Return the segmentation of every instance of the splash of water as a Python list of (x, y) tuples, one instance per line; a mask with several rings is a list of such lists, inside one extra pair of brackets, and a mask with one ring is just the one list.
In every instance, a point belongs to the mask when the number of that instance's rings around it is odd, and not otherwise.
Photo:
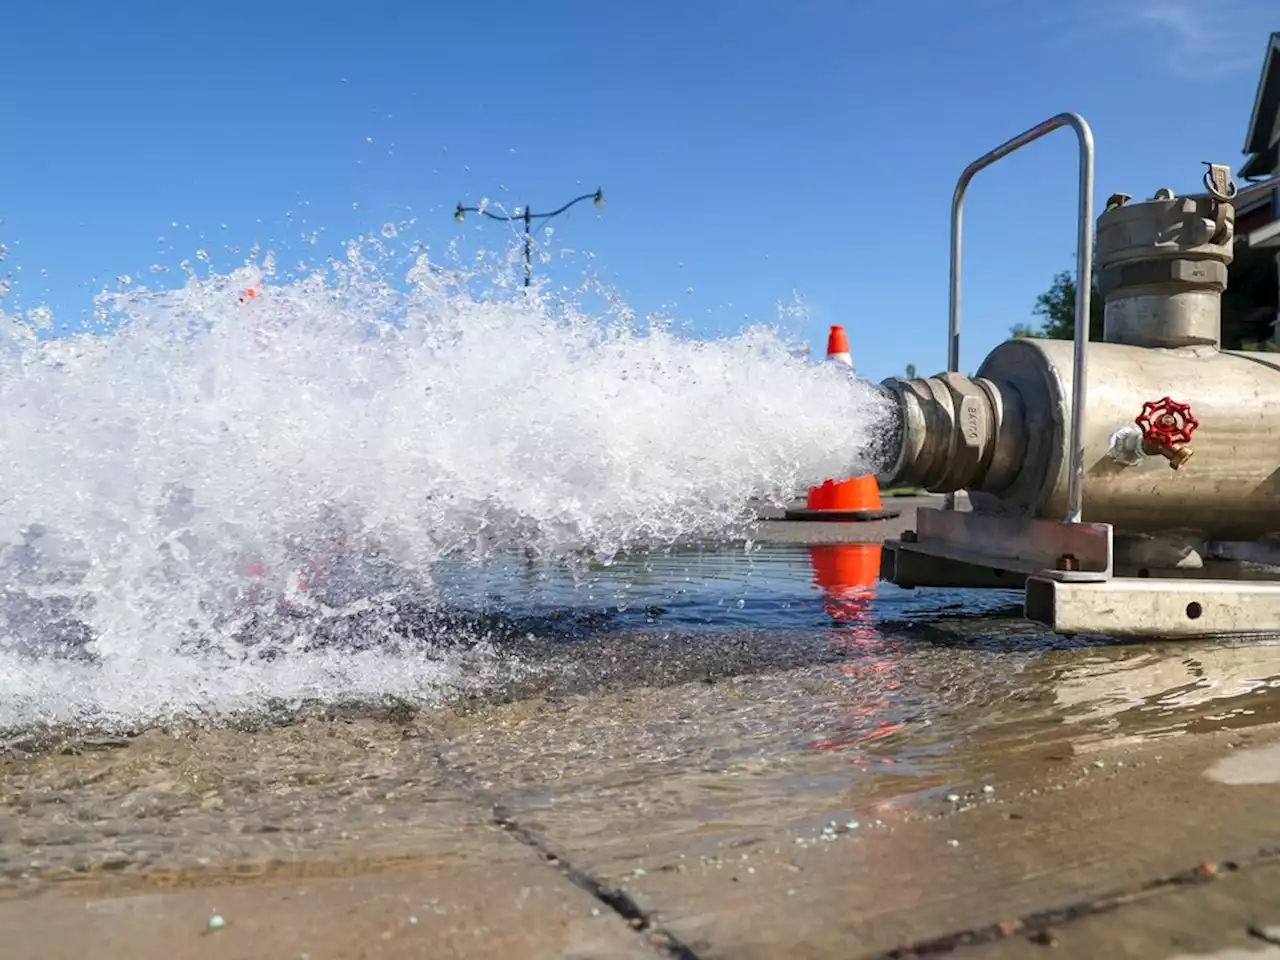
[[(836, 368), (800, 362), (778, 334), (761, 326), (715, 342), (691, 339), (636, 321), (621, 307), (600, 317), (541, 295), (504, 297), (493, 275), (440, 269), (421, 256), (402, 283), (354, 246), (347, 260), (292, 282), (253, 266), (189, 280), (181, 290), (153, 293), (137, 288), (98, 299), (100, 328), (70, 337), (42, 338), (31, 324), (0, 312), (0, 577), (0, 728), (48, 721), (113, 724), (259, 708), (273, 700), (434, 696), (443, 685), (490, 680), (501, 661), (483, 642), (448, 651), (438, 631), (406, 644), (404, 603), (440, 604), (431, 569), (445, 557), (479, 560), (513, 546), (541, 555), (610, 557), (633, 546), (723, 534), (741, 520), (748, 498), (784, 499), (807, 484), (860, 471), (873, 451), (883, 400)], [(358, 647), (320, 644), (317, 637), (339, 620)]]

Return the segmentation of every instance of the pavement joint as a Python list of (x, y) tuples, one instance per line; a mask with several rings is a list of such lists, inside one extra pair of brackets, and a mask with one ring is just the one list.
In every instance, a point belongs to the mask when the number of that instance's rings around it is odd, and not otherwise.
[(1263, 848), (1247, 859), (1214, 863), (1204, 862), (1192, 868), (1106, 893), (1062, 907), (1054, 907), (983, 926), (956, 931), (870, 955), (864, 960), (903, 960), (907, 958), (940, 956), (966, 948), (986, 945), (1017, 935), (1040, 945), (1051, 946), (1056, 944), (1055, 930), (1075, 920), (1111, 912), (1168, 891), (1212, 882), (1223, 877), (1246, 869), (1280, 863), (1280, 848)]
[(698, 955), (669, 932), (655, 926), (652, 915), (645, 913), (626, 892), (608, 886), (595, 877), (577, 867), (522, 825), (503, 806), (494, 806), (494, 823), (517, 840), (538, 852), (547, 865), (557, 870), (571, 882), (595, 898), (625, 920), (631, 928), (646, 936), (647, 941), (662, 956), (677, 960), (698, 960)]
[(625, 892), (610, 886), (588, 872), (576, 866), (527, 827), (487, 788), (478, 782), (470, 773), (451, 764), (440, 748), (436, 747), (433, 752), (443, 772), (459, 787), (470, 793), (474, 802), (489, 807), (492, 812), (492, 824), (538, 854), (542, 863), (560, 874), (618, 916), (660, 956), (672, 960), (699, 960), (698, 954), (673, 934), (656, 924), (653, 914), (645, 911)]

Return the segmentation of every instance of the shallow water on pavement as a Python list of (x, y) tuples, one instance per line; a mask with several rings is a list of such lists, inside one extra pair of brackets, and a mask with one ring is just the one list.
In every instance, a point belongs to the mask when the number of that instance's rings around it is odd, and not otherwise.
[(460, 604), (521, 619), (596, 614), (595, 630), (619, 631), (659, 625), (683, 630), (747, 628), (751, 629), (806, 630), (829, 628), (838, 616), (878, 621), (910, 618), (918, 614), (950, 610), (982, 613), (1020, 605), (1020, 593), (1004, 591), (909, 591), (878, 582), (880, 544), (794, 544), (765, 542), (724, 547), (688, 548), (630, 556), (609, 565), (593, 565), (575, 574), (562, 564), (507, 555), (478, 568), (462, 564), (440, 566), (436, 572), (443, 591)]
[(1082, 755), (1100, 743), (1181, 735), (1280, 720), (1280, 641), (1136, 644), (1054, 637), (1019, 619), (1015, 594), (901, 590), (874, 581), (879, 547), (765, 545), (752, 549), (686, 550), (594, 569), (576, 583), (556, 567), (511, 557), (485, 571), (453, 569), (455, 594), (519, 627), (498, 648), (530, 669), (493, 692), (434, 710), (382, 704), (319, 707), (308, 716), (147, 732), (134, 738), (44, 731), (10, 734), (0, 766), (0, 884), (24, 885), (52, 878), (194, 870), (312, 859), (359, 862), (427, 853), (454, 824), (486, 821), (481, 797), (590, 823), (593, 809), (634, 809), (637, 817), (681, 817), (692, 824), (769, 818), (782, 805), (799, 811), (853, 791), (864, 801), (888, 805), (947, 784), (993, 778), (1021, 763)]

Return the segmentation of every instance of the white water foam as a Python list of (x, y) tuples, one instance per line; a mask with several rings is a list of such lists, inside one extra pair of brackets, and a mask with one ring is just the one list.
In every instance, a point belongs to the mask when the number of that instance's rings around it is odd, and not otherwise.
[[(397, 644), (394, 600), (431, 598), (431, 565), (446, 555), (479, 559), (510, 546), (557, 556), (584, 550), (606, 558), (631, 546), (725, 533), (755, 496), (781, 500), (808, 484), (865, 471), (885, 406), (878, 393), (838, 368), (799, 361), (779, 334), (762, 326), (710, 342), (633, 321), (623, 308), (598, 317), (540, 295), (510, 294), (494, 274), (439, 269), (422, 257), (401, 281), (353, 245), (347, 259), (298, 281), (276, 281), (268, 265), (197, 279), (172, 292), (133, 290), (99, 298), (100, 329), (74, 336), (42, 340), (28, 320), (0, 313), (0, 698), (0, 728), (67, 722), (110, 726), (257, 709), (276, 700), (400, 697), (429, 700), (451, 684), (487, 682), (499, 664), (483, 642), (446, 654), (436, 643)], [(361, 649), (315, 643), (322, 623), (346, 616), (364, 641)], [(318, 556), (325, 590), (306, 582)]]

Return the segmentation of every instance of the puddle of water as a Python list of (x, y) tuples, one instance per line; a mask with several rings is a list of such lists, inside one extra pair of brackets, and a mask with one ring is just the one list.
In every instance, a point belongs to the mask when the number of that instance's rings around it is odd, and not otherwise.
[[(1056, 637), (1021, 619), (1017, 591), (905, 590), (878, 581), (879, 544), (765, 544), (744, 548), (687, 549), (620, 561), (576, 581), (557, 566), (508, 559), (482, 572), (458, 569), (450, 593), (535, 620), (556, 609), (598, 612), (589, 635), (616, 676), (630, 658), (636, 683), (653, 682), (660, 662), (664, 681), (692, 680), (704, 666), (710, 676), (731, 676), (754, 670), (825, 663), (822, 688), (780, 691), (789, 708), (782, 726), (804, 749), (848, 754), (853, 763), (923, 769), (982, 729), (985, 742), (1012, 747), (1065, 738), (1083, 742), (1124, 736), (1137, 739), (1280, 721), (1280, 639), (1201, 643), (1124, 643)], [(600, 677), (586, 643), (575, 652)], [(686, 677), (677, 672), (681, 661), (697, 662)]]
[(1150, 737), (1280, 721), (1280, 640), (1141, 644), (1055, 637), (1020, 619), (1017, 591), (905, 590), (878, 581), (880, 545), (763, 543), (750, 546), (687, 547), (588, 568), (575, 577), (565, 565), (507, 554), (484, 566), (442, 565), (438, 580), (459, 611), (496, 618), (506, 624), (498, 655), (531, 666), (496, 695), (558, 697), (604, 689), (651, 688), (814, 667), (813, 680), (751, 694), (771, 697), (779, 708), (745, 720), (738, 734), (748, 748), (762, 738), (810, 751), (842, 755), (859, 765), (923, 771), (980, 736), (993, 749), (1018, 749), (1054, 740), (1090, 741)]
[(766, 543), (746, 547), (690, 548), (623, 558), (608, 566), (595, 565), (576, 577), (562, 564), (507, 555), (479, 568), (461, 564), (443, 564), (436, 573), (443, 590), (459, 605), (525, 620), (572, 613), (600, 615), (595, 630), (622, 631), (658, 626), (687, 631), (741, 628), (777, 630), (810, 630), (830, 627), (833, 621), (903, 619), (949, 611), (981, 613), (1010, 608), (1018, 593), (956, 590), (911, 591), (878, 582), (880, 544), (805, 544)]
[[(665, 810), (694, 822), (770, 820), (778, 809), (828, 811), (854, 794), (867, 823), (891, 820), (899, 806), (932, 792), (1001, 781), (1020, 764), (1067, 758), (1095, 743), (1249, 725), (1280, 717), (1280, 642), (1105, 644), (1053, 638), (1019, 619), (1008, 595), (976, 591), (904, 591), (875, 581), (879, 547), (767, 545), (754, 550), (683, 550), (598, 568), (577, 583), (557, 566), (507, 558), (487, 569), (455, 568), (452, 593), (483, 610), (546, 626), (564, 615), (581, 629), (510, 652), (540, 659), (547, 688), (526, 690), (521, 702), (499, 708), (480, 704), (478, 718), (430, 714), (405, 737), (400, 722), (300, 723), (259, 734), (222, 730), (175, 738), (155, 730), (121, 751), (81, 757), (46, 756), (4, 768), (16, 805), (0, 806), (0, 828), (9, 814), (23, 835), (0, 829), (0, 878), (114, 868), (110, 864), (197, 866), (205, 860), (362, 851), (375, 835), (399, 852), (431, 846), (422, 811), (438, 819), (458, 786), (439, 762), (491, 779), (513, 803), (559, 809), (612, 803), (650, 817)], [(1280, 780), (1280, 753), (1239, 753), (1208, 772), (1225, 783), (1259, 783)], [(305, 809), (311, 825), (296, 837), (282, 828)]]

